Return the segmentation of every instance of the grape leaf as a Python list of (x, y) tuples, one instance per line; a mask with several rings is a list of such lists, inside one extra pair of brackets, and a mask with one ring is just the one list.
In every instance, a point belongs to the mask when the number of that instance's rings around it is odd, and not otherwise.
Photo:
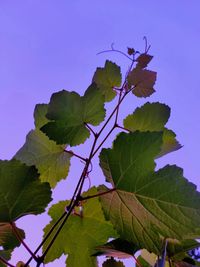
[(34, 167), (29, 167), (23, 164), (18, 161), (14, 159), (10, 161), (0, 161), (0, 222), (10, 222), (14, 221), (23, 216), (27, 214), (38, 214), (42, 213), (47, 205), (51, 200), (51, 191), (48, 183), (41, 183), (38, 177), (39, 175)]
[(72, 146), (78, 145), (84, 142), (90, 135), (89, 131), (85, 125), (86, 123), (91, 124), (95, 126), (99, 125), (104, 119), (105, 115), (104, 102), (104, 98), (102, 94), (93, 82), (86, 91), (83, 97), (75, 92), (69, 92), (64, 90), (53, 94), (48, 107), (48, 111), (46, 117), (50, 120), (46, 125), (42, 126), (41, 130), (48, 135), (49, 138), (57, 142), (57, 144), (69, 144)]
[(148, 54), (144, 53), (142, 54), (141, 54), (137, 57), (136, 61), (137, 63), (136, 67), (138, 68), (142, 68), (142, 69), (147, 67), (148, 64), (152, 59), (154, 57)]
[(122, 78), (121, 76), (120, 67), (116, 65), (116, 64), (112, 62), (107, 60), (105, 63), (105, 66), (102, 68), (97, 68), (92, 80), (92, 81), (96, 83), (98, 87), (102, 92), (105, 97), (105, 101), (108, 102), (112, 100), (116, 95), (116, 93), (113, 89), (113, 87), (120, 87)]
[(46, 118), (46, 116), (48, 109), (48, 104), (38, 104), (35, 106), (34, 115), (34, 120), (35, 126), (38, 130), (39, 129), (44, 125), (50, 121)]
[(120, 238), (117, 238), (103, 245), (98, 246), (94, 249), (98, 251), (92, 255), (96, 256), (100, 256), (104, 255), (109, 257), (126, 258), (132, 257), (132, 256), (140, 249), (132, 243), (129, 242)]
[(118, 261), (116, 261), (116, 260), (112, 258), (107, 260), (103, 263), (103, 265), (101, 266), (106, 267), (124, 267), (126, 266), (122, 263), (124, 262)]
[(164, 129), (164, 126), (167, 122), (170, 116), (170, 109), (167, 105), (159, 103), (159, 102), (152, 103), (146, 102), (143, 106), (136, 108), (133, 114), (127, 116), (124, 120), (124, 127), (125, 127), (132, 131), (138, 130), (143, 131), (160, 131)]
[[(117, 137), (112, 149), (103, 149), (100, 155), (100, 164), (108, 182), (111, 182), (116, 191), (103, 195), (100, 197), (106, 218), (110, 220), (122, 238), (134, 243), (139, 247), (159, 254), (161, 247), (160, 237), (182, 239), (198, 237), (200, 233), (200, 208), (199, 204), (200, 198), (200, 193), (196, 191), (196, 187), (184, 178), (182, 169), (176, 166), (167, 166), (155, 172), (154, 171), (155, 166), (154, 159), (159, 152), (162, 141), (162, 132), (141, 132), (137, 131), (129, 134), (122, 133)], [(104, 192), (109, 189), (105, 186), (100, 186), (100, 192)]]
[(157, 158), (162, 156), (168, 153), (179, 150), (182, 146), (176, 139), (176, 135), (173, 131), (166, 128), (164, 128), (163, 135), (163, 145), (162, 145), (160, 153), (157, 156)]
[[(0, 246), (2, 246), (4, 250), (11, 250), (21, 245), (21, 244), (14, 234), (12, 228), (11, 224), (7, 223), (0, 223)], [(23, 239), (25, 238), (25, 234), (23, 230), (19, 228), (16, 227), (16, 230), (21, 239)]]
[[(10, 260), (11, 256), (11, 252), (13, 251), (9, 250), (0, 250), (0, 257), (1, 257), (5, 260), (7, 261)], [(0, 259), (0, 267), (4, 267), (8, 265), (5, 265)]]
[(129, 73), (128, 78), (128, 82), (129, 86), (134, 86), (133, 90), (132, 91), (135, 96), (140, 97), (147, 97), (154, 93), (155, 91), (153, 87), (155, 83), (157, 73), (153, 71), (151, 71), (144, 69), (139, 68), (135, 68)]
[[(80, 265), (80, 261), (82, 267), (95, 267), (97, 263), (95, 257), (90, 255), (94, 252), (96, 246), (105, 242), (106, 242), (109, 237), (116, 237), (116, 234), (111, 223), (105, 220), (101, 206), (99, 202), (98, 198), (92, 198), (83, 204), (83, 216), (71, 215), (68, 220), (65, 226), (63, 227), (62, 232), (57, 238), (54, 244), (49, 251), (46, 258), (47, 263), (52, 261), (60, 257), (64, 253), (65, 255), (68, 254), (66, 265), (72, 267), (76, 267)], [(52, 226), (58, 219), (63, 212), (64, 208), (70, 203), (67, 201), (63, 201), (54, 205), (50, 208), (49, 213), (52, 219), (50, 223), (45, 227), (44, 231), (45, 235), (46, 235)], [(97, 193), (96, 187), (92, 187), (89, 191), (84, 193), (83, 196), (93, 195)], [(46, 247), (46, 242), (43, 248), (44, 250)]]
[(55, 187), (58, 181), (64, 178), (68, 175), (70, 164), (70, 160), (72, 155), (66, 152), (65, 151), (65, 145), (57, 145), (54, 141), (50, 140), (44, 133), (37, 129), (29, 132), (26, 138), (26, 141), (22, 148), (16, 153), (15, 158), (19, 160), (29, 166), (35, 165), (38, 170), (40, 174), (40, 180), (43, 182), (50, 182), (51, 187)]
[(133, 113), (133, 114), (127, 116), (124, 120), (124, 127), (132, 131), (138, 130), (143, 131), (163, 131), (163, 143), (160, 151), (157, 157), (160, 157), (166, 154), (179, 149), (182, 147), (176, 139), (176, 136), (174, 132), (164, 127), (168, 120), (170, 116), (170, 109), (167, 105), (159, 103), (160, 102), (151, 103), (147, 102), (142, 106), (136, 109)]

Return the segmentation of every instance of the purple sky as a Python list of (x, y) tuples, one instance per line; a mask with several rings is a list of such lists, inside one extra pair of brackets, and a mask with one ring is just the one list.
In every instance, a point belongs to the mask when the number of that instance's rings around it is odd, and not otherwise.
[[(152, 47), (150, 51), (154, 58), (149, 68), (158, 72), (158, 79), (155, 87), (157, 91), (149, 100), (168, 104), (172, 108), (171, 117), (168, 126), (176, 132), (178, 139), (184, 147), (179, 151), (166, 156), (159, 164), (174, 163), (184, 168), (185, 177), (198, 184), (200, 170), (199, 157), (200, 145), (199, 141), (200, 123), (200, 92), (199, 88), (200, 80), (199, 64), (200, 60), (200, 19), (199, 15), (200, 5), (199, 0), (171, 0), (167, 1), (129, 0), (103, 0), (99, 1), (79, 0), (70, 1), (66, 0), (20, 0), (16, 1), (6, 0), (0, 0), (0, 119), (1, 130), (0, 135), (0, 159), (10, 159), (23, 144), (27, 133), (33, 126), (33, 111), (36, 103), (48, 103), (52, 93), (62, 89), (78, 91), (81, 95), (90, 83), (93, 74), (97, 66), (102, 66), (107, 58), (122, 66), (124, 72), (129, 65), (129, 61), (120, 55), (112, 53), (96, 56), (97, 52), (110, 48), (110, 44), (114, 42), (116, 48), (126, 52), (126, 47), (129, 46), (141, 51), (144, 49), (143, 36), (147, 36), (148, 40)], [(27, 231), (27, 241), (34, 250), (42, 236), (42, 227), (50, 220), (44, 215), (39, 216), (29, 216), (18, 223)], [(80, 171), (72, 170), (67, 182), (60, 183), (54, 193), (56, 201), (70, 197), (74, 184)], [(140, 105), (146, 101), (130, 97), (123, 108), (121, 114), (131, 113), (137, 105)], [(13, 263), (18, 259), (27, 259), (27, 254), (22, 250), (17, 250), (13, 258)], [(46, 266), (61, 266), (64, 261), (64, 256), (60, 262), (55, 263)], [(65, 186), (70, 191), (65, 192)], [(84, 154), (82, 149), (77, 150)]]

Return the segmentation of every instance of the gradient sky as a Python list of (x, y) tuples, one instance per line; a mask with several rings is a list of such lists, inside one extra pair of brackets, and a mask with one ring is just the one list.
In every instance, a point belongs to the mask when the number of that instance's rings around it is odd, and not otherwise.
[[(52, 93), (62, 89), (78, 91), (81, 95), (90, 83), (96, 67), (104, 65), (105, 59), (109, 59), (122, 66), (122, 71), (126, 71), (130, 61), (118, 54), (111, 53), (96, 56), (97, 52), (110, 48), (112, 42), (116, 48), (125, 51), (127, 46), (133, 47), (137, 50), (143, 51), (144, 47), (143, 35), (147, 37), (151, 47), (150, 53), (155, 56), (149, 68), (158, 72), (156, 92), (149, 100), (168, 104), (171, 108), (171, 118), (167, 126), (176, 132), (178, 139), (184, 147), (180, 150), (167, 156), (159, 162), (159, 166), (168, 163), (174, 163), (184, 168), (185, 177), (200, 186), (199, 178), (200, 168), (199, 157), (200, 145), (199, 141), (200, 123), (200, 92), (199, 88), (200, 80), (199, 64), (200, 60), (200, 0), (170, 0), (166, 1), (150, 0), (103, 0), (99, 1), (85, 0), (12, 0), (0, 0), (0, 123), (1, 127), (0, 136), (0, 159), (10, 159), (23, 144), (27, 133), (33, 126), (33, 111), (36, 103), (48, 103)], [(42, 237), (42, 228), (50, 219), (45, 215), (39, 216), (27, 216), (28, 218), (19, 221), (19, 226), (23, 226), (27, 233), (27, 241), (34, 250)], [(81, 164), (80, 169), (72, 170), (67, 182), (60, 182), (54, 193), (55, 200), (70, 198), (77, 176), (81, 170)], [(137, 105), (140, 105), (146, 101), (130, 97), (122, 109), (121, 116), (132, 112)], [(13, 257), (13, 263), (17, 260), (27, 258), (27, 253), (18, 248)], [(46, 266), (63, 266), (64, 256), (62, 259)], [(82, 147), (75, 150), (83, 154), (87, 152)], [(97, 185), (101, 180), (101, 173), (97, 172)], [(127, 266), (133, 266), (130, 262)]]

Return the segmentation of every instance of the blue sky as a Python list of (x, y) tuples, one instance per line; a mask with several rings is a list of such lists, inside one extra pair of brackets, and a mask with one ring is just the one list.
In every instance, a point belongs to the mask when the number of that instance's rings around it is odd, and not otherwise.
[[(0, 159), (10, 159), (23, 144), (27, 133), (33, 126), (33, 111), (36, 103), (48, 103), (52, 93), (62, 89), (78, 91), (81, 95), (90, 83), (96, 67), (103, 65), (107, 58), (122, 66), (122, 71), (126, 71), (129, 64), (126, 58), (114, 53), (109, 54), (95, 55), (101, 51), (110, 48), (112, 42), (117, 49), (125, 51), (127, 46), (133, 47), (141, 52), (144, 48), (143, 36), (147, 37), (151, 47), (150, 53), (155, 56), (149, 68), (158, 72), (158, 77), (156, 85), (156, 92), (148, 101), (158, 101), (168, 104), (171, 108), (171, 118), (168, 124), (176, 133), (179, 140), (184, 147), (180, 150), (165, 157), (159, 164), (174, 163), (184, 168), (184, 174), (190, 180), (200, 185), (199, 180), (200, 167), (199, 160), (200, 104), (200, 92), (199, 88), (200, 80), (199, 66), (200, 58), (200, 20), (199, 16), (200, 4), (199, 0), (178, 0), (174, 1), (144, 0), (122, 0), (103, 0), (99, 1), (85, 0), (76, 0), (72, 1), (62, 0), (57, 1), (53, 0), (20, 0), (16, 1), (6, 0), (0, 0), (0, 119), (1, 130), (0, 135)], [(28, 219), (20, 222), (27, 231), (27, 239), (34, 249), (41, 238), (42, 228), (48, 220), (47, 216), (42, 215), (37, 218), (31, 217), (35, 230), (31, 229)], [(63, 189), (63, 185), (68, 184), (61, 182), (54, 193), (56, 200), (68, 198), (73, 189), (73, 183), (72, 178), (79, 173), (72, 170), (68, 181), (70, 189), (67, 193)], [(132, 112), (136, 106), (146, 101), (130, 98), (122, 109), (121, 116)], [(28, 256), (18, 250), (12, 260)], [(48, 266), (57, 266), (57, 262)], [(106, 145), (110, 145), (110, 140)]]

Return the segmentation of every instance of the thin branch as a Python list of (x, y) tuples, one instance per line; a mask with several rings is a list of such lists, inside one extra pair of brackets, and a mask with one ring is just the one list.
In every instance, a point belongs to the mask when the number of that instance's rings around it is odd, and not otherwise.
[(43, 254), (40, 258), (41, 259), (41, 263), (43, 262), (46, 255), (51, 247), (55, 241), (58, 235), (62, 229), (66, 222), (68, 218), (77, 204), (76, 200), (70, 208), (68, 213), (67, 213), (65, 218), (61, 224), (53, 237), (51, 241), (45, 250)]
[(115, 125), (116, 127), (128, 132), (132, 132), (130, 130), (124, 127), (120, 126), (117, 124)]
[(96, 134), (92, 128), (91, 128), (89, 124), (85, 123), (83, 124), (92, 132), (95, 137), (96, 135)]
[(16, 229), (15, 223), (11, 222), (10, 224), (12, 228), (13, 232), (14, 233), (16, 237), (19, 241), (25, 248), (30, 254), (34, 259), (37, 263), (38, 258), (36, 256), (31, 250), (21, 237), (19, 233), (18, 232), (17, 227)]
[(15, 266), (6, 261), (1, 255), (0, 258), (0, 262), (2, 262), (7, 266), (11, 267), (15, 267)]
[(127, 91), (122, 97), (115, 108), (114, 109), (112, 113), (111, 113), (109, 117), (105, 123), (102, 127), (98, 134), (98, 137), (100, 135), (109, 122), (115, 113), (118, 108), (119, 104), (120, 105), (127, 94)]
[(107, 139), (113, 131), (115, 129), (115, 125), (114, 125), (103, 140), (96, 149), (93, 154), (92, 157), (94, 157), (94, 156), (98, 151)]
[(118, 107), (116, 111), (115, 124), (116, 126), (118, 119), (119, 109), (120, 105), (119, 104), (121, 100), (122, 96), (122, 92), (121, 90), (119, 95), (118, 102)]
[(94, 195), (83, 197), (81, 197), (81, 200), (85, 200), (93, 198), (98, 197), (102, 195), (103, 195), (116, 191), (116, 188), (114, 188), (105, 192), (99, 193)]
[(108, 49), (110, 50), (105, 50), (98, 53), (96, 54), (98, 55), (109, 52), (116, 52), (121, 54), (127, 58), (132, 61), (132, 58), (128, 56), (128, 55), (123, 52), (119, 50), (113, 49)]
[(65, 148), (64, 152), (68, 153), (86, 162), (87, 160), (88, 159), (84, 158), (81, 156), (77, 154), (72, 151), (66, 150)]
[[(46, 236), (42, 241), (39, 246), (38, 246), (34, 252), (35, 256), (36, 254), (40, 249), (49, 237), (56, 227), (64, 217), (65, 217), (67, 213), (65, 211), (58, 220), (52, 227)], [(30, 262), (31, 262), (33, 258), (32, 255), (26, 263), (24, 267), (27, 267)]]

